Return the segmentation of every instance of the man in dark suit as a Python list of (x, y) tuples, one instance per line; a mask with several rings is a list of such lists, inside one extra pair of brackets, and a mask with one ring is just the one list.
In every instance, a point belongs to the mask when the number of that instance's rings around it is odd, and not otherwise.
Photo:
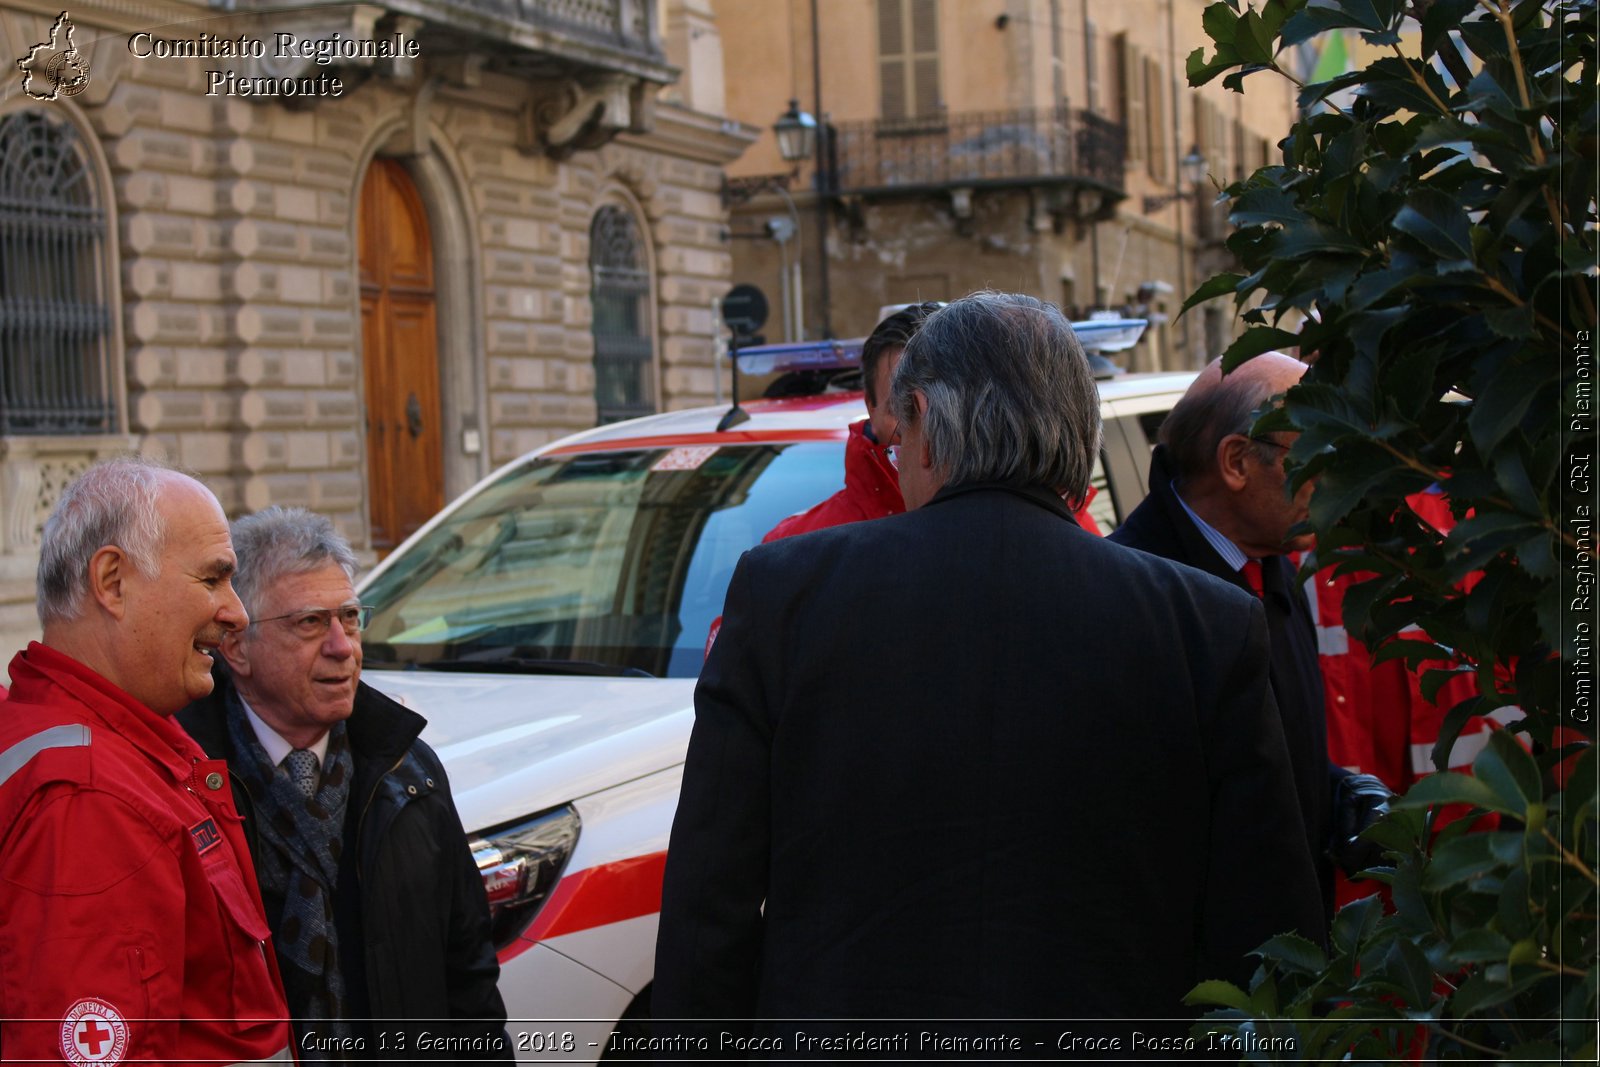
[(1085, 359), (1062, 314), (1028, 296), (974, 294), (934, 313), (907, 347), (891, 385), (907, 514), (813, 532), (752, 549), (732, 577), (721, 634), (705, 664), (665, 877), (652, 1011), (657, 1017), (719, 1020), (1001, 1017), (1141, 1018), (1183, 1015), (1182, 997), (1199, 979), (1249, 977), (1248, 952), (1274, 933), (1317, 924), (1313, 868), (1299, 828), (1284, 740), (1268, 693), (1265, 616), (1256, 600), (1209, 576), (1103, 541), (1076, 526), (1061, 497), (1083, 497), (1101, 437), (1098, 396)]
[(1224, 376), (1219, 359), (1204, 369), (1162, 425), (1149, 476), (1149, 495), (1111, 536), (1113, 541), (1198, 568), (1258, 597), (1265, 608), (1269, 632), (1271, 685), (1293, 765), (1298, 805), (1308, 848), (1316, 859), (1325, 919), (1332, 911), (1334, 861), (1353, 873), (1380, 859), (1376, 848), (1353, 838), (1384, 811), (1391, 793), (1375, 777), (1351, 774), (1329, 761), (1315, 622), (1286, 552), (1310, 549), (1314, 538), (1297, 527), (1306, 520), (1313, 484), (1308, 482), (1291, 495), (1282, 462), (1296, 435), (1284, 431), (1251, 436), (1258, 412), (1299, 381), (1307, 365), (1282, 353), (1265, 353)]

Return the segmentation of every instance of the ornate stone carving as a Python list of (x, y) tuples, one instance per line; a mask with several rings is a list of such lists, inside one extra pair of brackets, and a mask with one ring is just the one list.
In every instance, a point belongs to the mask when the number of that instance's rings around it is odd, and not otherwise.
[(582, 79), (571, 78), (546, 86), (524, 106), (518, 148), (529, 153), (542, 151), (555, 160), (567, 159), (576, 151), (601, 148), (621, 131), (646, 132), (653, 121), (653, 85), (622, 74), (601, 74)]
[(95, 435), (89, 436), (31, 437), (0, 437), (0, 502), (0, 556), (31, 556), (37, 553), (43, 524), (65, 487), (88, 467), (102, 458), (131, 451), (132, 439), (124, 435)]

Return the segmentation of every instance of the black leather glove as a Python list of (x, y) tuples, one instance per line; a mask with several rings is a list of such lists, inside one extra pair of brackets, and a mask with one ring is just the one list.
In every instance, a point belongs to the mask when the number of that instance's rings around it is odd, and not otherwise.
[(1395, 794), (1378, 778), (1364, 774), (1352, 774), (1339, 779), (1334, 792), (1332, 815), (1332, 832), (1328, 850), (1329, 858), (1341, 868), (1347, 876), (1353, 876), (1366, 868), (1386, 865), (1384, 850), (1379, 844), (1359, 838), (1359, 834), (1389, 812), (1389, 805)]

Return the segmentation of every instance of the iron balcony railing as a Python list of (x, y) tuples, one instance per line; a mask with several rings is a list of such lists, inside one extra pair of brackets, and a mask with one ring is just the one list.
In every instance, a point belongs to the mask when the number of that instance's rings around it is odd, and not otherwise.
[(1085, 110), (1063, 107), (992, 112), (944, 113), (919, 118), (838, 123), (832, 128), (826, 191), (840, 195), (922, 191), (962, 187), (1079, 184), (1095, 186), (1110, 194), (1122, 195), (1126, 139), (1124, 127)]
[[(656, 16), (656, 0), (377, 0), (376, 7), (391, 14), (421, 18), (424, 24), (421, 43), (424, 55), (452, 53), (472, 44), (514, 54), (524, 52), (556, 60), (556, 70), (602, 69), (638, 75), (660, 84), (671, 80), (673, 72), (666, 60)], [(297, 16), (305, 27), (297, 31), (306, 36), (327, 36), (322, 22), (307, 22), (308, 16), (321, 8), (304, 0), (208, 0), (212, 6), (230, 11)], [(294, 31), (295, 22), (272, 27)], [(344, 10), (330, 3), (328, 11)]]
[(482, 9), (593, 40), (613, 43), (626, 48), (643, 51), (655, 51), (650, 17), (655, 0), (539, 0), (533, 4), (526, 0), (456, 0), (462, 7)]

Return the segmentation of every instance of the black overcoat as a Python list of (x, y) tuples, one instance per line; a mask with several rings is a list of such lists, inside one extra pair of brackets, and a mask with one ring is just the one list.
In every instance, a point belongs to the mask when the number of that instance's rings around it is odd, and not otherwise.
[[(437, 1059), (441, 1054), (417, 1048), (421, 1036), (451, 1041), (460, 1059), (512, 1060), (514, 1049), (505, 1029), (506, 1009), (497, 987), (499, 974), (483, 882), (467, 843), (441, 762), (419, 735), (426, 723), (419, 715), (361, 681), (347, 728), (355, 772), (347, 809), (345, 854), (335, 898), (342, 962), (355, 1014), (374, 1021), (359, 1028), (366, 1058), (390, 1060)], [(178, 720), (210, 757), (238, 762), (224, 718), (226, 703), (239, 699), (229, 671), (217, 663), (212, 694), (178, 712)], [(229, 775), (253, 856), (262, 848), (256, 827), (257, 807), (239, 774)], [(283, 908), (283, 898), (266, 896), (267, 916), (275, 930)]]
[(1181, 996), (1203, 977), (1248, 978), (1247, 952), (1275, 933), (1316, 923), (1314, 875), (1300, 830), (1285, 746), (1268, 690), (1265, 617), (1255, 599), (1199, 572), (1112, 544), (1081, 530), (1047, 489), (975, 485), (945, 490), (916, 512), (819, 531), (752, 549), (739, 563), (728, 591), (724, 621), (696, 688), (696, 716), (666, 868), (653, 1007), (657, 1018), (1136, 1018), (1184, 1015)]
[[(1320, 667), (1314, 618), (1302, 587), (1294, 581), (1296, 567), (1283, 555), (1262, 559), (1263, 599), (1268, 624), (1271, 684), (1295, 774), (1296, 792), (1307, 842), (1316, 863), (1325, 919), (1333, 910), (1333, 865), (1326, 852), (1330, 842), (1333, 799), (1340, 781), (1349, 773), (1331, 762), (1328, 757), (1324, 685)], [(1192, 566), (1248, 592), (1247, 583), (1208, 543), (1183, 508), (1172, 487), (1173, 473), (1164, 447), (1155, 448), (1149, 478), (1149, 495), (1110, 537), (1112, 541)]]

